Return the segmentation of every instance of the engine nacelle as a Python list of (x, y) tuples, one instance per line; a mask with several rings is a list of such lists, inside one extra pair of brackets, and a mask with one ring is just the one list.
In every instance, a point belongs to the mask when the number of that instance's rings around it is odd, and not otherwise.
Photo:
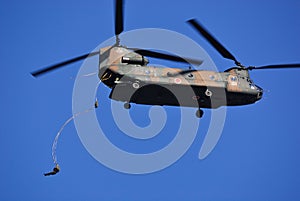
[(141, 65), (143, 66), (148, 64), (149, 63), (148, 59), (147, 59), (142, 56), (137, 56), (133, 57), (123, 56), (121, 62), (124, 63), (128, 64)]

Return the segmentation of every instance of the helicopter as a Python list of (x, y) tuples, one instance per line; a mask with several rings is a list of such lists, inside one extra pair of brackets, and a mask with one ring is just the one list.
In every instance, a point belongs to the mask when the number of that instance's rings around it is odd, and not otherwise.
[[(119, 35), (124, 31), (123, 0), (115, 0), (115, 44), (111, 46), (102, 48), (98, 51), (82, 55), (30, 73), (35, 77), (39, 76), (67, 65), (90, 57), (98, 55), (99, 59), (98, 77), (111, 91), (109, 98), (118, 101), (124, 102), (124, 109), (131, 109), (131, 103), (149, 105), (161, 105), (197, 108), (196, 115), (200, 119), (204, 113), (202, 108), (214, 109), (223, 106), (237, 106), (253, 104), (262, 98), (264, 90), (253, 82), (248, 72), (252, 70), (290, 68), (300, 68), (300, 63), (296, 64), (284, 64), (257, 66), (244, 66), (210, 33), (195, 19), (188, 20), (187, 23), (201, 35), (225, 58), (234, 61), (234, 66), (222, 72), (203, 70), (188, 69), (154, 66), (150, 66), (147, 57), (151, 57), (196, 65), (201, 65), (202, 60), (182, 57), (150, 50), (137, 48), (132, 48), (121, 45)], [(176, 92), (175, 96), (173, 92)]]

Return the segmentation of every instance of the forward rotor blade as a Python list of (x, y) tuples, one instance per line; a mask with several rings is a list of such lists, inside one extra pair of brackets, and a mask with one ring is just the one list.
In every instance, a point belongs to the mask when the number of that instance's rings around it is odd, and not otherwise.
[(199, 22), (196, 21), (196, 19), (191, 19), (187, 21), (191, 26), (195, 29), (211, 44), (224, 58), (230, 59), (234, 61), (236, 65), (240, 66), (241, 65), (231, 53), (220, 43), (202, 26), (201, 26)]
[(173, 55), (162, 53), (157, 52), (149, 50), (140, 49), (136, 48), (127, 48), (133, 50), (135, 52), (144, 56), (146, 56), (161, 59), (168, 60), (172, 61), (185, 63), (189, 63), (197, 65), (199, 65), (203, 63), (203, 61), (201, 60), (194, 59), (190, 58), (186, 58)]
[(251, 66), (246, 69), (251, 70), (267, 69), (281, 69), (296, 68), (300, 68), (300, 63), (298, 64), (282, 64), (272, 65), (258, 66), (260, 67)]
[(123, 0), (116, 0), (115, 3), (115, 35), (118, 35), (123, 32)]
[(94, 52), (82, 55), (65, 61), (52, 65), (48, 67), (43, 68), (39, 70), (32, 72), (32, 76), (37, 77), (49, 72), (50, 72), (66, 65), (82, 60), (86, 58), (94, 56), (99, 54), (99, 51), (95, 52)]

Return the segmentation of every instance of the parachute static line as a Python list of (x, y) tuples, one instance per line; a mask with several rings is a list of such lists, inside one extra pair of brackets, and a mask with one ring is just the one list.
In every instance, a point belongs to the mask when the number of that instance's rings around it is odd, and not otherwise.
[(52, 171), (44, 174), (44, 176), (47, 176), (54, 175), (60, 171), (60, 168), (57, 161), (56, 151), (58, 140), (63, 130), (73, 119), (81, 114), (86, 113), (93, 110), (93, 108), (97, 108), (98, 106), (98, 101), (96, 100), (94, 107), (92, 107), (88, 109), (77, 113), (70, 117), (62, 126), (58, 132), (53, 142), (52, 149), (52, 158), (55, 165), (55, 166)]
[(107, 75), (109, 74), (107, 73), (105, 73), (105, 74), (101, 76), (101, 81), (105, 81), (111, 78), (112, 74)]
[(54, 140), (52, 147), (52, 156), (54, 164), (56, 165), (58, 164), (57, 160), (56, 151), (58, 140), (64, 128), (75, 118), (81, 114), (86, 113), (92, 110), (95, 107), (91, 107), (93, 108), (90, 108), (86, 110), (79, 112), (70, 117), (62, 126), (58, 132)]
[[(98, 74), (98, 70), (97, 72), (94, 72), (82, 75), (78, 78), (80, 78), (93, 76)], [(77, 79), (75, 77), (71, 76), (70, 79)]]
[(91, 73), (87, 74), (81, 76), (86, 77), (87, 77), (95, 75), (97, 75), (98, 72), (92, 72), (94, 73)]
[[(68, 119), (65, 122), (61, 127), (56, 136), (53, 142), (52, 147), (52, 158), (55, 165), (55, 166), (52, 171), (44, 174), (44, 176), (48, 176), (57, 174), (60, 170), (60, 168), (57, 161), (57, 157), (56, 152), (58, 140), (64, 128), (73, 120), (78, 116), (82, 114), (87, 113), (91, 111), (95, 108), (98, 108), (99, 104), (98, 103), (97, 97), (93, 107), (90, 108), (86, 110), (76, 113), (73, 115)], [(98, 85), (99, 85), (101, 81), (99, 81)]]

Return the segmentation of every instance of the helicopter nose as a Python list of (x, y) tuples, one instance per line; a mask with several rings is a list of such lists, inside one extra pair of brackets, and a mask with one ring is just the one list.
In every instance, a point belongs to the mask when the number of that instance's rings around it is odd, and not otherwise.
[(258, 92), (257, 95), (257, 100), (260, 100), (262, 98), (263, 94), (263, 89), (257, 85), (256, 84), (257, 92)]

